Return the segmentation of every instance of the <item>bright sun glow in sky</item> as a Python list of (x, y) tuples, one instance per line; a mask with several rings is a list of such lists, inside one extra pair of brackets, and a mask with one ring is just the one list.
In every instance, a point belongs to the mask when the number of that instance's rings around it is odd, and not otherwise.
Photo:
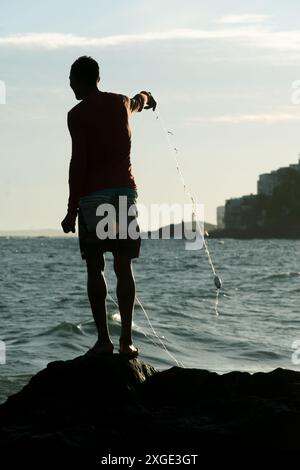
[[(67, 111), (77, 103), (68, 81), (70, 65), (81, 54), (91, 55), (99, 62), (101, 75), (100, 89), (132, 96), (142, 90), (150, 90), (157, 100), (166, 125), (173, 133), (183, 174), (198, 203), (204, 204), (206, 221), (216, 223), (216, 206), (223, 205), (226, 199), (256, 192), (256, 182), (259, 174), (297, 162), (300, 145), (300, 106), (292, 102), (292, 84), (300, 78), (300, 32), (299, 27), (300, 5), (298, 1), (263, 0), (250, 2), (214, 0), (200, 2), (196, 0), (117, 0), (109, 2), (100, 0), (55, 0), (51, 2), (3, 0), (1, 4), (0, 31), (0, 101), (6, 88), (6, 101), (0, 105), (0, 230), (59, 228), (66, 211), (68, 194), (68, 169), (71, 147), (66, 121)], [(173, 158), (162, 130), (152, 111), (144, 111), (133, 116), (131, 123), (133, 137), (132, 156), (133, 168), (139, 191), (139, 202), (148, 205), (152, 203), (181, 203), (188, 202), (177, 174)]]

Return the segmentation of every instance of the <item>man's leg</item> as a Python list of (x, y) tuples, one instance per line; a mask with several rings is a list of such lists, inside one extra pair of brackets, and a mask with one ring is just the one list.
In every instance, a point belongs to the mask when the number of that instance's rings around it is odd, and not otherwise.
[(104, 267), (105, 263), (103, 253), (99, 256), (91, 257), (87, 257), (86, 261), (87, 265), (87, 290), (90, 303), (94, 319), (98, 333), (98, 340), (92, 349), (96, 352), (113, 352), (113, 345), (109, 334), (107, 320), (106, 301), (107, 291), (106, 282), (104, 276)]
[(133, 353), (137, 352), (137, 348), (133, 346), (132, 335), (132, 322), (135, 294), (135, 283), (132, 270), (131, 260), (128, 256), (122, 255), (114, 255), (114, 268), (117, 278), (117, 296), (119, 307), (122, 325), (120, 340), (120, 352), (125, 353)]

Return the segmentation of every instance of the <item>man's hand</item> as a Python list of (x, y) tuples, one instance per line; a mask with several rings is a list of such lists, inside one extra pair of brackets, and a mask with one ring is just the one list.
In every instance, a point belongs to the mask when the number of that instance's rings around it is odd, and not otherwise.
[(75, 233), (75, 226), (77, 214), (73, 214), (67, 213), (66, 217), (64, 219), (61, 223), (64, 233), (68, 233), (70, 232)]
[(146, 109), (153, 109), (153, 111), (155, 111), (157, 104), (157, 103), (150, 92), (140, 92), (146, 94), (147, 94), (148, 98), (147, 105), (143, 108)]

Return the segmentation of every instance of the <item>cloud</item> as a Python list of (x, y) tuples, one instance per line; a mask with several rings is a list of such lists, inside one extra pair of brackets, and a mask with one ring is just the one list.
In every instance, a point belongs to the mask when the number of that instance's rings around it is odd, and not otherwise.
[[(35, 47), (51, 49), (74, 47), (108, 47), (150, 42), (185, 41), (229, 41), (248, 46), (259, 48), (264, 48), (270, 50), (300, 52), (300, 30), (290, 31), (273, 31), (269, 29), (264, 25), (246, 25), (213, 29), (209, 30), (191, 29), (177, 29), (158, 32), (150, 32), (138, 34), (132, 34), (116, 35), (100, 37), (91, 37), (53, 32), (45, 33), (31, 33), (17, 34), (6, 36), (0, 36), (0, 46), (29, 47)], [(263, 16), (261, 15), (250, 15), (253, 16)]]
[(293, 113), (275, 112), (273, 113), (264, 113), (250, 114), (228, 115), (223, 115), (206, 117), (202, 116), (193, 118), (190, 118), (187, 122), (188, 124), (205, 123), (221, 123), (230, 124), (253, 123), (259, 123), (272, 124), (288, 122), (300, 122), (300, 113)]
[(140, 34), (117, 35), (104, 37), (87, 37), (61, 33), (34, 33), (18, 34), (2, 37), (0, 37), (0, 45), (43, 47), (48, 48), (55, 48), (97, 46), (103, 47), (142, 42), (182, 40), (197, 40), (247, 38), (245, 37), (254, 38), (257, 34), (257, 30), (233, 28), (235, 29), (211, 30), (179, 29), (162, 32), (151, 32)]
[(262, 23), (266, 21), (269, 17), (269, 15), (248, 14), (245, 14), (241, 15), (227, 15), (223, 17), (218, 20), (218, 23), (227, 24), (249, 24), (249, 23), (253, 24)]

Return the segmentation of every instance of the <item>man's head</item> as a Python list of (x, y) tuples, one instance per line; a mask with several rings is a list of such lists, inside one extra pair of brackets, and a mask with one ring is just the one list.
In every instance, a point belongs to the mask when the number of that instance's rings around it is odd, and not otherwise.
[(98, 64), (92, 57), (88, 56), (81, 56), (72, 64), (70, 72), (70, 85), (74, 92), (77, 99), (80, 100), (84, 98), (90, 91), (96, 88), (99, 81), (100, 81), (99, 68)]

